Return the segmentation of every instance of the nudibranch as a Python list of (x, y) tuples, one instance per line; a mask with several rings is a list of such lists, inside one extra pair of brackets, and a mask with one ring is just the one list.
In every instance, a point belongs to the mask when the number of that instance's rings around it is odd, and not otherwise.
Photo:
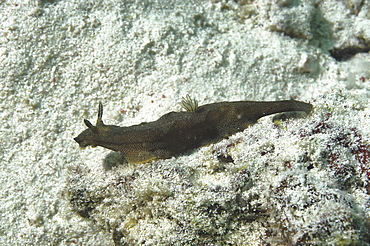
[(187, 111), (175, 112), (170, 112), (164, 115), (157, 120), (152, 122), (145, 122), (140, 124), (127, 127), (121, 127), (113, 125), (105, 125), (102, 120), (103, 110), (102, 103), (99, 103), (98, 115), (97, 122), (95, 126), (89, 121), (85, 119), (84, 123), (89, 128), (85, 130), (74, 139), (82, 148), (89, 146), (101, 146), (112, 150), (121, 152), (125, 158), (130, 163), (142, 163), (157, 159), (164, 159), (179, 155), (196, 148), (214, 143), (219, 141), (226, 137), (243, 130), (250, 125), (256, 123), (259, 118), (269, 115), (277, 113), (296, 111), (302, 111), (307, 114), (311, 113), (312, 108), (311, 104), (294, 100), (272, 101), (245, 101), (223, 102), (213, 103), (199, 106), (197, 101), (188, 96), (179, 104)]

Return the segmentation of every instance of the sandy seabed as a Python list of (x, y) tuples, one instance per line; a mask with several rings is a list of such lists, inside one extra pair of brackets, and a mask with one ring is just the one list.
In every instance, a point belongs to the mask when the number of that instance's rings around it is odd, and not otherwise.
[[(271, 2), (263, 0), (249, 1), (124, 1), (112, 0), (70, 1), (64, 0), (16, 1), (0, 1), (0, 137), (0, 186), (0, 245), (366, 245), (370, 240), (370, 123), (369, 119), (370, 71), (370, 1), (304, 1), (284, 0)], [(82, 119), (96, 120), (98, 103), (104, 103), (104, 123), (126, 126), (154, 120), (171, 111), (180, 111), (179, 100), (188, 94), (197, 99), (200, 105), (220, 101), (252, 100), (256, 101), (294, 99), (312, 103), (315, 109), (308, 117), (276, 123), (265, 117), (245, 130), (224, 140), (171, 159), (154, 161), (144, 164), (121, 164), (121, 155), (102, 148), (80, 150), (73, 140), (85, 127)]]

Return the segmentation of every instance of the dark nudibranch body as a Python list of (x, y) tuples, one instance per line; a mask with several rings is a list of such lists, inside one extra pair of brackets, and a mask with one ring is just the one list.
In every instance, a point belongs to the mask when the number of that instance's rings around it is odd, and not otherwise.
[(250, 101), (223, 102), (208, 104), (198, 107), (197, 102), (188, 96), (184, 99), (181, 104), (187, 111), (179, 112), (171, 112), (164, 115), (156, 121), (126, 127), (122, 127), (111, 125), (105, 125), (102, 120), (103, 107), (100, 102), (96, 127), (87, 120), (83, 120), (88, 128), (85, 130), (74, 139), (80, 147), (93, 146), (101, 146), (112, 150), (121, 152), (129, 163), (141, 163), (156, 159), (164, 159), (179, 155), (190, 150), (219, 141), (226, 137), (243, 130), (250, 125), (256, 123), (259, 118), (276, 113), (295, 111), (302, 111), (309, 115), (312, 109), (311, 104), (293, 100), (260, 102)]

